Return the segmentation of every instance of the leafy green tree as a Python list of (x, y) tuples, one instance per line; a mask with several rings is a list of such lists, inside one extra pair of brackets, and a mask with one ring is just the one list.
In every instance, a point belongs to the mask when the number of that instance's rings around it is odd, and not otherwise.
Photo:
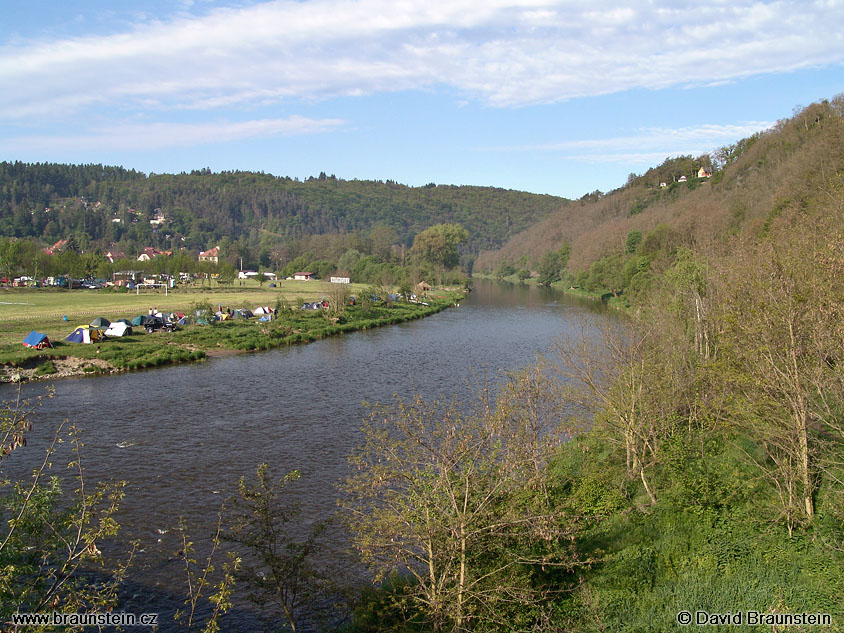
[(641, 232), (642, 231), (634, 230), (628, 233), (626, 240), (625, 250), (627, 254), (635, 253), (639, 245), (642, 242), (643, 236)]
[(611, 292), (617, 296), (622, 292), (624, 279), (623, 270), (623, 257), (619, 254), (612, 254), (599, 259), (590, 266), (589, 276), (590, 290), (594, 291), (607, 290)]
[(422, 260), (438, 268), (447, 269), (456, 267), (459, 263), (459, 246), (469, 239), (469, 233), (459, 224), (438, 224), (428, 228), (416, 235), (411, 252)]
[(260, 608), (262, 615), (274, 621), (284, 621), (291, 632), (295, 632), (308, 624), (312, 625), (333, 610), (335, 600), (339, 597), (328, 574), (316, 565), (315, 558), (325, 545), (323, 541), (327, 524), (320, 521), (305, 529), (300, 520), (302, 515), (298, 504), (288, 500), (287, 487), (301, 477), (297, 470), (274, 482), (266, 463), (257, 467), (255, 484), (251, 484), (241, 476), (237, 494), (229, 503), (227, 517), (228, 527), (222, 535), (225, 540), (239, 547), (242, 565), (237, 574), (238, 580), (251, 588), (250, 598)]
[(398, 233), (394, 229), (387, 225), (379, 223), (374, 226), (370, 232), (369, 238), (371, 246), (371, 253), (383, 261), (389, 261), (391, 254), (391, 247), (399, 241)]
[[(9, 625), (13, 613), (53, 611), (87, 613), (107, 610), (116, 605), (118, 585), (124, 578), (129, 562), (110, 569), (105, 565), (100, 546), (116, 535), (119, 527), (115, 517), (123, 496), (124, 482), (94, 485), (86, 481), (80, 434), (77, 427), (63, 423), (58, 426), (30, 480), (10, 481), (3, 466), (11, 454), (25, 446), (25, 440), (41, 400), (22, 399), (19, 394), (13, 402), (4, 402), (0, 408), (0, 523), (3, 527), (0, 537), (0, 622)], [(57, 475), (50, 475), (51, 463), (60, 457), (59, 449), (62, 443), (69, 447), (70, 480), (76, 487), (72, 494), (65, 493)], [(89, 574), (92, 569), (103, 575), (101, 582), (91, 584)]]
[(338, 261), (337, 266), (337, 270), (340, 272), (351, 273), (362, 256), (359, 250), (354, 249), (350, 249), (343, 254)]
[(547, 251), (540, 260), (538, 268), (538, 281), (541, 285), (550, 286), (552, 283), (560, 280), (564, 269), (566, 268), (570, 254), (570, 246), (565, 244), (558, 251)]
[(514, 274), (516, 273), (516, 269), (513, 265), (509, 263), (504, 260), (502, 260), (496, 269), (495, 273), (496, 277), (500, 279)]
[(0, 272), (11, 280), (15, 277), (20, 266), (21, 260), (20, 244), (18, 240), (9, 238), (0, 238)]

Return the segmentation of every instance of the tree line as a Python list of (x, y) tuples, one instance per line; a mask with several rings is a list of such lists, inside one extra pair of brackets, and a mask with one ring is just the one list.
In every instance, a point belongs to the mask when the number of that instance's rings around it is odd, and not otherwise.
[(292, 251), (295, 257), (309, 250), (306, 245), (314, 235), (330, 237), (335, 243), (350, 239), (379, 241), (378, 230), (395, 232), (393, 243), (410, 247), (417, 233), (434, 224), (463, 224), (470, 236), (460, 247), (464, 266), (469, 271), (474, 254), (483, 248), (493, 248), (566, 202), (561, 198), (487, 187), (433, 185), (413, 188), (390, 181), (347, 181), (323, 175), (303, 181), (252, 172), (212, 172), (206, 169), (180, 174), (145, 174), (117, 167), (1, 162), (0, 167), (0, 236), (45, 240), (47, 245), (72, 236), (82, 250), (117, 250), (136, 257), (145, 246), (172, 251), (183, 249), (202, 251), (228, 240), (224, 256), (238, 261), (242, 256), (249, 267), (278, 265), (284, 251)]

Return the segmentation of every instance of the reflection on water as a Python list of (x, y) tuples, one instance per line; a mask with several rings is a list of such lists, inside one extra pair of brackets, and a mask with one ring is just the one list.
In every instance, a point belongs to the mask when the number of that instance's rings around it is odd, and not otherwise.
[[(335, 484), (345, 473), (347, 456), (360, 440), (359, 426), (366, 412), (362, 402), (388, 401), (396, 394), (406, 397), (417, 391), (427, 398), (470, 395), (465, 381), (474, 373), (514, 370), (528, 365), (571, 327), (573, 316), (601, 309), (593, 304), (538, 288), (480, 282), (460, 306), (418, 321), (351, 334), (275, 351), (232, 356), (201, 363), (115, 376), (63, 380), (56, 383), (56, 396), (42, 407), (27, 450), (18, 452), (8, 464), (13, 474), (25, 474), (50, 431), (64, 417), (84, 428), (86, 470), (90, 480), (127, 480), (129, 484), (119, 518), (124, 542), (139, 538), (143, 547), (133, 579), (141, 584), (135, 600), (148, 610), (166, 612), (184, 600), (181, 573), (170, 560), (180, 546), (174, 526), (183, 515), (197, 541), (211, 533), (221, 501), (235, 489), (239, 476), (252, 477), (258, 464), (268, 462), (277, 476), (298, 468), (303, 476), (296, 486), (308, 517), (326, 517), (336, 506)], [(25, 385), (26, 394), (43, 393), (44, 385)], [(10, 398), (13, 387), (3, 386), (0, 397)]]

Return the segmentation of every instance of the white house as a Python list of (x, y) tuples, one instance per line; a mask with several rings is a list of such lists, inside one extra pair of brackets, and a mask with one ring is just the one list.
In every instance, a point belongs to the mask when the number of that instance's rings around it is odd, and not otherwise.
[(314, 273), (310, 272), (294, 272), (294, 280), (310, 280), (314, 278)]
[(198, 257), (198, 261), (207, 261), (215, 263), (218, 263), (219, 247), (215, 246), (207, 251), (200, 252)]

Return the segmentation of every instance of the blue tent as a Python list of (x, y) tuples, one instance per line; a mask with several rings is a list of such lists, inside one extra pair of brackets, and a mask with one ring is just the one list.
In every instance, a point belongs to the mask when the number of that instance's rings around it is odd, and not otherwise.
[(53, 347), (46, 334), (35, 332), (37, 331), (31, 331), (23, 341), (23, 346), (31, 348), (41, 349), (49, 347)]
[(85, 343), (89, 344), (99, 339), (100, 333), (98, 329), (93, 329), (87, 325), (83, 325), (76, 328), (65, 340), (68, 342)]

